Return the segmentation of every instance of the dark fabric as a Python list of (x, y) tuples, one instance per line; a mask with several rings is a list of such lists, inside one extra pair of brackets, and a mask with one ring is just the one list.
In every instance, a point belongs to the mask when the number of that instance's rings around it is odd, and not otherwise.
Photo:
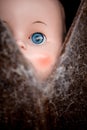
[(81, 1), (82, 0), (60, 0), (60, 1), (62, 4), (65, 10), (66, 20), (66, 28), (68, 32), (69, 28), (70, 27), (75, 16)]
[(31, 65), (32, 64), (28, 65), (22, 54), (20, 52), (11, 35), (9, 31), (3, 23), (4, 22), (0, 21), (0, 130), (28, 130), (87, 130), (87, 1), (83, 0), (80, 5), (77, 13), (73, 23), (66, 37), (63, 50), (60, 58), (60, 62), (54, 70), (49, 78), (45, 82), (41, 83), (35, 78), (33, 69)]

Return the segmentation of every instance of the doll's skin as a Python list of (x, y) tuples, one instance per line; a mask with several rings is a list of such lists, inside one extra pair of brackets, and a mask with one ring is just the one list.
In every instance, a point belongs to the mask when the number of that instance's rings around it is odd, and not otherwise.
[[(64, 13), (62, 5), (56, 0), (0, 0), (0, 18), (7, 23), (10, 28), (17, 43), (18, 44), (21, 51), (27, 60), (27, 61), (31, 62), (36, 71), (36, 74), (38, 78), (43, 79), (47, 78), (49, 74), (50, 74), (52, 70), (54, 65), (55, 65), (56, 61), (60, 54), (62, 46), (64, 30)], [(39, 38), (39, 40), (35, 39), (35, 37)], [(37, 35), (38, 33), (38, 37)], [(40, 38), (41, 36), (41, 40)]]

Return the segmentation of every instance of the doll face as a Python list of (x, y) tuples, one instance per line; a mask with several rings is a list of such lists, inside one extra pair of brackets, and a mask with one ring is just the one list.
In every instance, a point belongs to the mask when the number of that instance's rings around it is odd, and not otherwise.
[(30, 62), (31, 62), (36, 72), (37, 77), (41, 79), (44, 79), (48, 77), (52, 70), (61, 51), (63, 39), (64, 16), (61, 4), (56, 0), (0, 0), (0, 17), (5, 21), (6, 21), (11, 30), (16, 41), (21, 51), (29, 63)]

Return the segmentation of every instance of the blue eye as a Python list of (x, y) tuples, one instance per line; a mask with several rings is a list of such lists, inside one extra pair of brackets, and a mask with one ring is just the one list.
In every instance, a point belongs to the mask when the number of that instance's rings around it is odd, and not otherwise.
[(45, 42), (46, 38), (44, 34), (36, 32), (35, 34), (34, 32), (30, 38), (31, 40), (34, 44), (43, 44), (41, 43)]

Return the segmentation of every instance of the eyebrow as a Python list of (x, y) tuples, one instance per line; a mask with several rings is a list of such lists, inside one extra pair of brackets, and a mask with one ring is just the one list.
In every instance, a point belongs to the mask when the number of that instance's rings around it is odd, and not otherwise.
[(33, 24), (40, 23), (46, 25), (47, 25), (45, 22), (41, 21), (37, 21), (33, 22)]

